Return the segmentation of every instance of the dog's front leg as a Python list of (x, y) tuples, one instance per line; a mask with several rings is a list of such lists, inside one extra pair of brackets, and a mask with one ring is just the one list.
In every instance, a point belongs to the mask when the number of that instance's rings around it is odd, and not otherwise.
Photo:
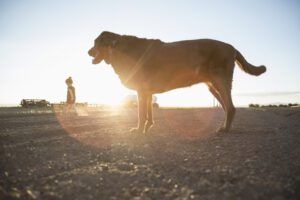
[(152, 94), (148, 94), (147, 97), (147, 120), (145, 125), (145, 129), (144, 131), (145, 133), (149, 131), (149, 130), (153, 125), (154, 124), (153, 119), (153, 111), (152, 98)]
[(139, 133), (144, 132), (145, 124), (147, 116), (147, 95), (143, 92), (138, 92), (138, 126), (136, 128), (132, 128), (131, 131), (131, 132), (135, 132)]

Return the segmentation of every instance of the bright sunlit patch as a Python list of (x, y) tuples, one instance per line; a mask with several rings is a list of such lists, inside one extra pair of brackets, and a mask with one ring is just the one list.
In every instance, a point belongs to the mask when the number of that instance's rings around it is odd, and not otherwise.
[(94, 66), (90, 66), (90, 68), (82, 70), (81, 76), (78, 75), (78, 82), (80, 83), (76, 89), (78, 97), (80, 101), (80, 96), (84, 97), (81, 101), (86, 101), (92, 104), (103, 104), (111, 106), (115, 106), (120, 105), (126, 96), (126, 95), (134, 93), (134, 91), (131, 91), (122, 85), (118, 76), (113, 70), (110, 66), (103, 64)]
[(158, 102), (161, 106), (170, 107), (208, 107), (213, 106), (213, 105), (214, 98), (209, 92), (207, 88), (204, 84), (198, 84), (191, 87), (188, 87), (174, 90), (161, 94), (157, 95), (158, 97)]

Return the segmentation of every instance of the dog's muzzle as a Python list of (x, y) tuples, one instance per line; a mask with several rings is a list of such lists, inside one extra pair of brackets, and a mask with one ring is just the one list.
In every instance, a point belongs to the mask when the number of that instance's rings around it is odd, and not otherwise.
[(93, 57), (95, 57), (97, 54), (96, 50), (93, 48), (91, 48), (88, 52), (89, 55)]

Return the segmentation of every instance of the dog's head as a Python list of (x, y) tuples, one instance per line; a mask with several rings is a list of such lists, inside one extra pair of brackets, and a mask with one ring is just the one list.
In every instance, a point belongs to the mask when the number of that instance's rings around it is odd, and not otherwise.
[(112, 32), (104, 31), (95, 39), (94, 43), (94, 47), (91, 48), (88, 52), (89, 55), (93, 57), (92, 63), (94, 64), (98, 64), (99, 63), (103, 60), (107, 61), (109, 52), (109, 48), (113, 48), (116, 44), (118, 40), (121, 36)]

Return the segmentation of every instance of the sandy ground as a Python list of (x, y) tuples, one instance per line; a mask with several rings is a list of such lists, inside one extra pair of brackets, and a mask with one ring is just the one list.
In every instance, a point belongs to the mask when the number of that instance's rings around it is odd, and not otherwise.
[(223, 120), (223, 111), (217, 108), (189, 109), (155, 109), (156, 124), (148, 135), (137, 135), (128, 133), (128, 129), (134, 126), (136, 122), (136, 109), (119, 110), (87, 110), (79, 111), (79, 116), (67, 116), (53, 113), (49, 110), (32, 110), (1, 108), (0, 113), (0, 199), (150, 199), (300, 199), (300, 108), (282, 108), (256, 109), (238, 108), (231, 133), (217, 134), (214, 131)]

